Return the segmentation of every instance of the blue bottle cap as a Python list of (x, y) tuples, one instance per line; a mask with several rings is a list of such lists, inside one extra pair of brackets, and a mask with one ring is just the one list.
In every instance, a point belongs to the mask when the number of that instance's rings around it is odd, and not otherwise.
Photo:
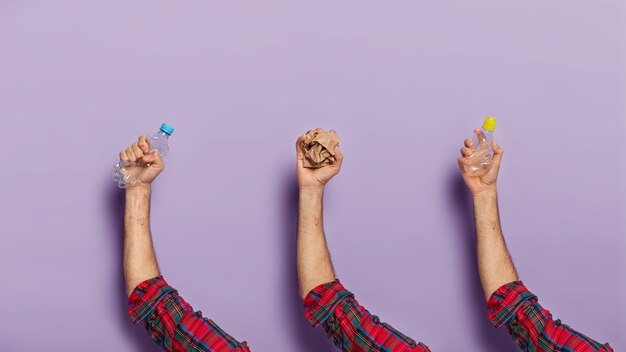
[(169, 136), (174, 132), (174, 128), (166, 123), (163, 123), (160, 128), (161, 131), (165, 133)]

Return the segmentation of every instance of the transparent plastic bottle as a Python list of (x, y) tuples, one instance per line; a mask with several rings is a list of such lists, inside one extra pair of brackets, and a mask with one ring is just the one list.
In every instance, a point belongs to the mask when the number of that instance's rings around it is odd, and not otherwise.
[[(133, 162), (125, 161), (121, 161), (114, 166), (115, 170), (112, 179), (118, 183), (118, 187), (123, 188), (134, 185), (137, 181), (134, 177), (133, 173), (131, 172), (134, 167), (146, 167), (150, 165), (139, 161)], [(158, 131), (153, 135), (148, 137), (148, 141), (150, 145), (151, 150), (155, 150), (163, 157), (167, 155), (169, 151), (168, 140), (174, 130), (174, 128), (166, 123), (163, 123)]]
[(485, 120), (479, 133), (475, 135), (474, 142), (474, 147), (477, 151), (470, 157), (471, 164), (465, 166), (465, 171), (471, 175), (480, 176), (484, 174), (489, 170), (491, 163), (494, 154), (492, 144), (494, 140), (494, 133), (496, 126), (496, 120), (494, 117), (488, 116)]

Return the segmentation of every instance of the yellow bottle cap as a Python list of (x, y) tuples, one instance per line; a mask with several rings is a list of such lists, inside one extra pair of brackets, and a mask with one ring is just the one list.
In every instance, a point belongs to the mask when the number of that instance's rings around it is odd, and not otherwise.
[(487, 116), (483, 124), (482, 128), (486, 130), (491, 132), (495, 131), (496, 125), (496, 118), (495, 118), (491, 116)]

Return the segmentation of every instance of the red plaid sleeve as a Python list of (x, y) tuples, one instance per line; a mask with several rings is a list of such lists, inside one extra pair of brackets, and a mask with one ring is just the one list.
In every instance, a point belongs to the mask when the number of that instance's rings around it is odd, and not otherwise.
[(144, 321), (147, 330), (151, 337), (156, 343), (167, 351), (200, 351), (223, 352), (235, 351), (244, 352), (249, 350), (245, 342), (240, 343), (225, 332), (211, 320), (204, 317), (200, 311), (194, 312), (192, 308), (178, 293), (175, 289), (168, 285), (161, 275), (157, 277), (140, 283), (130, 295), (128, 304), (129, 314), (133, 323)]
[(562, 351), (590, 352), (595, 351), (609, 352), (614, 350), (607, 344), (603, 345), (589, 338), (557, 320), (553, 320), (551, 313), (540, 305), (536, 296), (529, 291), (520, 280), (502, 286), (492, 295), (488, 302), (488, 310), (489, 318), (495, 327), (506, 326), (513, 339), (523, 351), (551, 352)]
[(371, 314), (357, 302), (352, 293), (345, 289), (338, 279), (334, 281), (321, 285), (315, 288), (305, 297), (304, 304), (305, 315), (310, 324), (315, 327), (322, 325), (328, 335), (338, 347), (344, 351), (355, 352), (430, 352), (427, 346), (421, 343), (417, 343), (412, 339), (406, 336), (389, 325), (380, 321), (378, 317)]

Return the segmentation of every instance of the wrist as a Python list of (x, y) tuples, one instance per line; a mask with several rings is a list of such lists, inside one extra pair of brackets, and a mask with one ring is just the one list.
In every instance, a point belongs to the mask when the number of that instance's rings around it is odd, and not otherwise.
[(497, 189), (495, 185), (494, 186), (486, 188), (486, 189), (479, 192), (474, 193), (473, 196), (474, 201), (480, 201), (490, 199), (497, 197)]
[(316, 202), (316, 200), (320, 202), (323, 197), (324, 191), (324, 187), (319, 187), (315, 186), (317, 187), (300, 187), (299, 191), (299, 195), (300, 201), (311, 202), (311, 201)]
[(310, 185), (308, 186), (299, 186), (299, 189), (300, 193), (319, 193), (324, 191), (325, 185)]
[(149, 194), (151, 191), (151, 185), (149, 184), (136, 184), (131, 187), (127, 187), (126, 190), (126, 194), (129, 195), (133, 195), (137, 194), (138, 195), (145, 194)]

